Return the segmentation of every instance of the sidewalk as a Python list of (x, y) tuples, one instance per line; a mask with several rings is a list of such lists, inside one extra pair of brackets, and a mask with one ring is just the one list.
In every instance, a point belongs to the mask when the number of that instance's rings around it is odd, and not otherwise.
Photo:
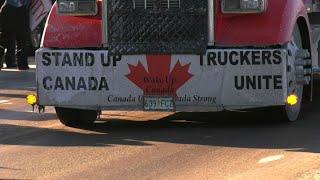
[[(36, 68), (35, 57), (33, 56), (29, 57), (28, 58), (28, 59), (30, 70), (26, 70), (29, 71), (35, 71)], [(3, 71), (11, 71), (9, 72), (17, 71), (21, 71), (16, 68), (6, 68), (6, 65), (4, 64), (2, 69), (0, 70)]]
[(1, 69), (0, 74), (0, 89), (2, 93), (6, 92), (15, 93), (15, 90), (23, 90), (34, 91), (36, 86), (35, 68), (36, 68), (34, 57), (29, 57), (28, 60), (30, 69), (26, 71), (21, 71), (16, 68), (9, 69), (5, 68), (5, 67)]

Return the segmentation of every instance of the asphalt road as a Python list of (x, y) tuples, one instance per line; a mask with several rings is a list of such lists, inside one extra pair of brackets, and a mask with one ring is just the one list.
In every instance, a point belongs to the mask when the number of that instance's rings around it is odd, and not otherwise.
[(305, 104), (301, 120), (294, 123), (281, 123), (275, 114), (264, 114), (260, 112), (248, 113), (179, 113), (175, 114), (161, 113), (126, 112), (103, 112), (102, 118), (91, 129), (78, 129), (66, 127), (60, 124), (52, 108), (48, 108), (45, 114), (32, 113), (30, 108), (25, 102), (25, 95), (35, 92), (35, 76), (34, 69), (26, 72), (0, 71), (0, 178), (19, 179), (125, 179), (285, 179), (320, 179), (320, 97), (312, 103)]

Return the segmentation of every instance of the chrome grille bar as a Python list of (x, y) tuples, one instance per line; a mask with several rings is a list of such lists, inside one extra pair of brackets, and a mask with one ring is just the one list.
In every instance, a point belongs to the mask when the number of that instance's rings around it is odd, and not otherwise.
[(108, 10), (107, 5), (107, 0), (103, 0), (102, 3), (102, 46), (104, 47), (108, 47), (108, 38), (107, 33), (108, 35), (107, 29), (108, 31), (107, 26), (107, 11), (108, 13), (107, 8)]
[(214, 11), (214, 0), (208, 0), (208, 44), (209, 46), (213, 46), (214, 44), (214, 31), (215, 33), (214, 28), (214, 20), (215, 22), (214, 16), (215, 12)]
[[(153, 7), (153, 0), (133, 0), (133, 8), (136, 9), (152, 9)], [(161, 6), (161, 8), (176, 9), (180, 8), (181, 6), (181, 0), (161, 0), (160, 4)]]

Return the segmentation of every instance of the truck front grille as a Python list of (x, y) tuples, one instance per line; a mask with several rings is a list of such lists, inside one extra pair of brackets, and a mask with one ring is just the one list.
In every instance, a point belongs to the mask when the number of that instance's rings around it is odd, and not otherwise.
[(107, 33), (109, 53), (118, 55), (133, 54), (204, 54), (208, 43), (208, 0), (130, 0), (107, 0)]

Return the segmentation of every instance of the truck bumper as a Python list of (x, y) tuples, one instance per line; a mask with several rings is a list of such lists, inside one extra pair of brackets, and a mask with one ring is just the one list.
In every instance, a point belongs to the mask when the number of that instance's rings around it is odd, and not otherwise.
[(58, 50), (42, 48), (36, 52), (37, 72), (37, 92), (40, 105), (66, 107), (73, 107), (89, 109), (132, 110), (143, 110), (144, 103), (144, 97), (173, 97), (176, 111), (217, 111), (225, 109), (242, 109), (272, 106), (285, 105), (287, 94), (287, 79), (286, 75), (287, 53), (286, 49), (208, 49), (206, 55), (140, 55), (108, 56), (108, 51), (104, 50)]

